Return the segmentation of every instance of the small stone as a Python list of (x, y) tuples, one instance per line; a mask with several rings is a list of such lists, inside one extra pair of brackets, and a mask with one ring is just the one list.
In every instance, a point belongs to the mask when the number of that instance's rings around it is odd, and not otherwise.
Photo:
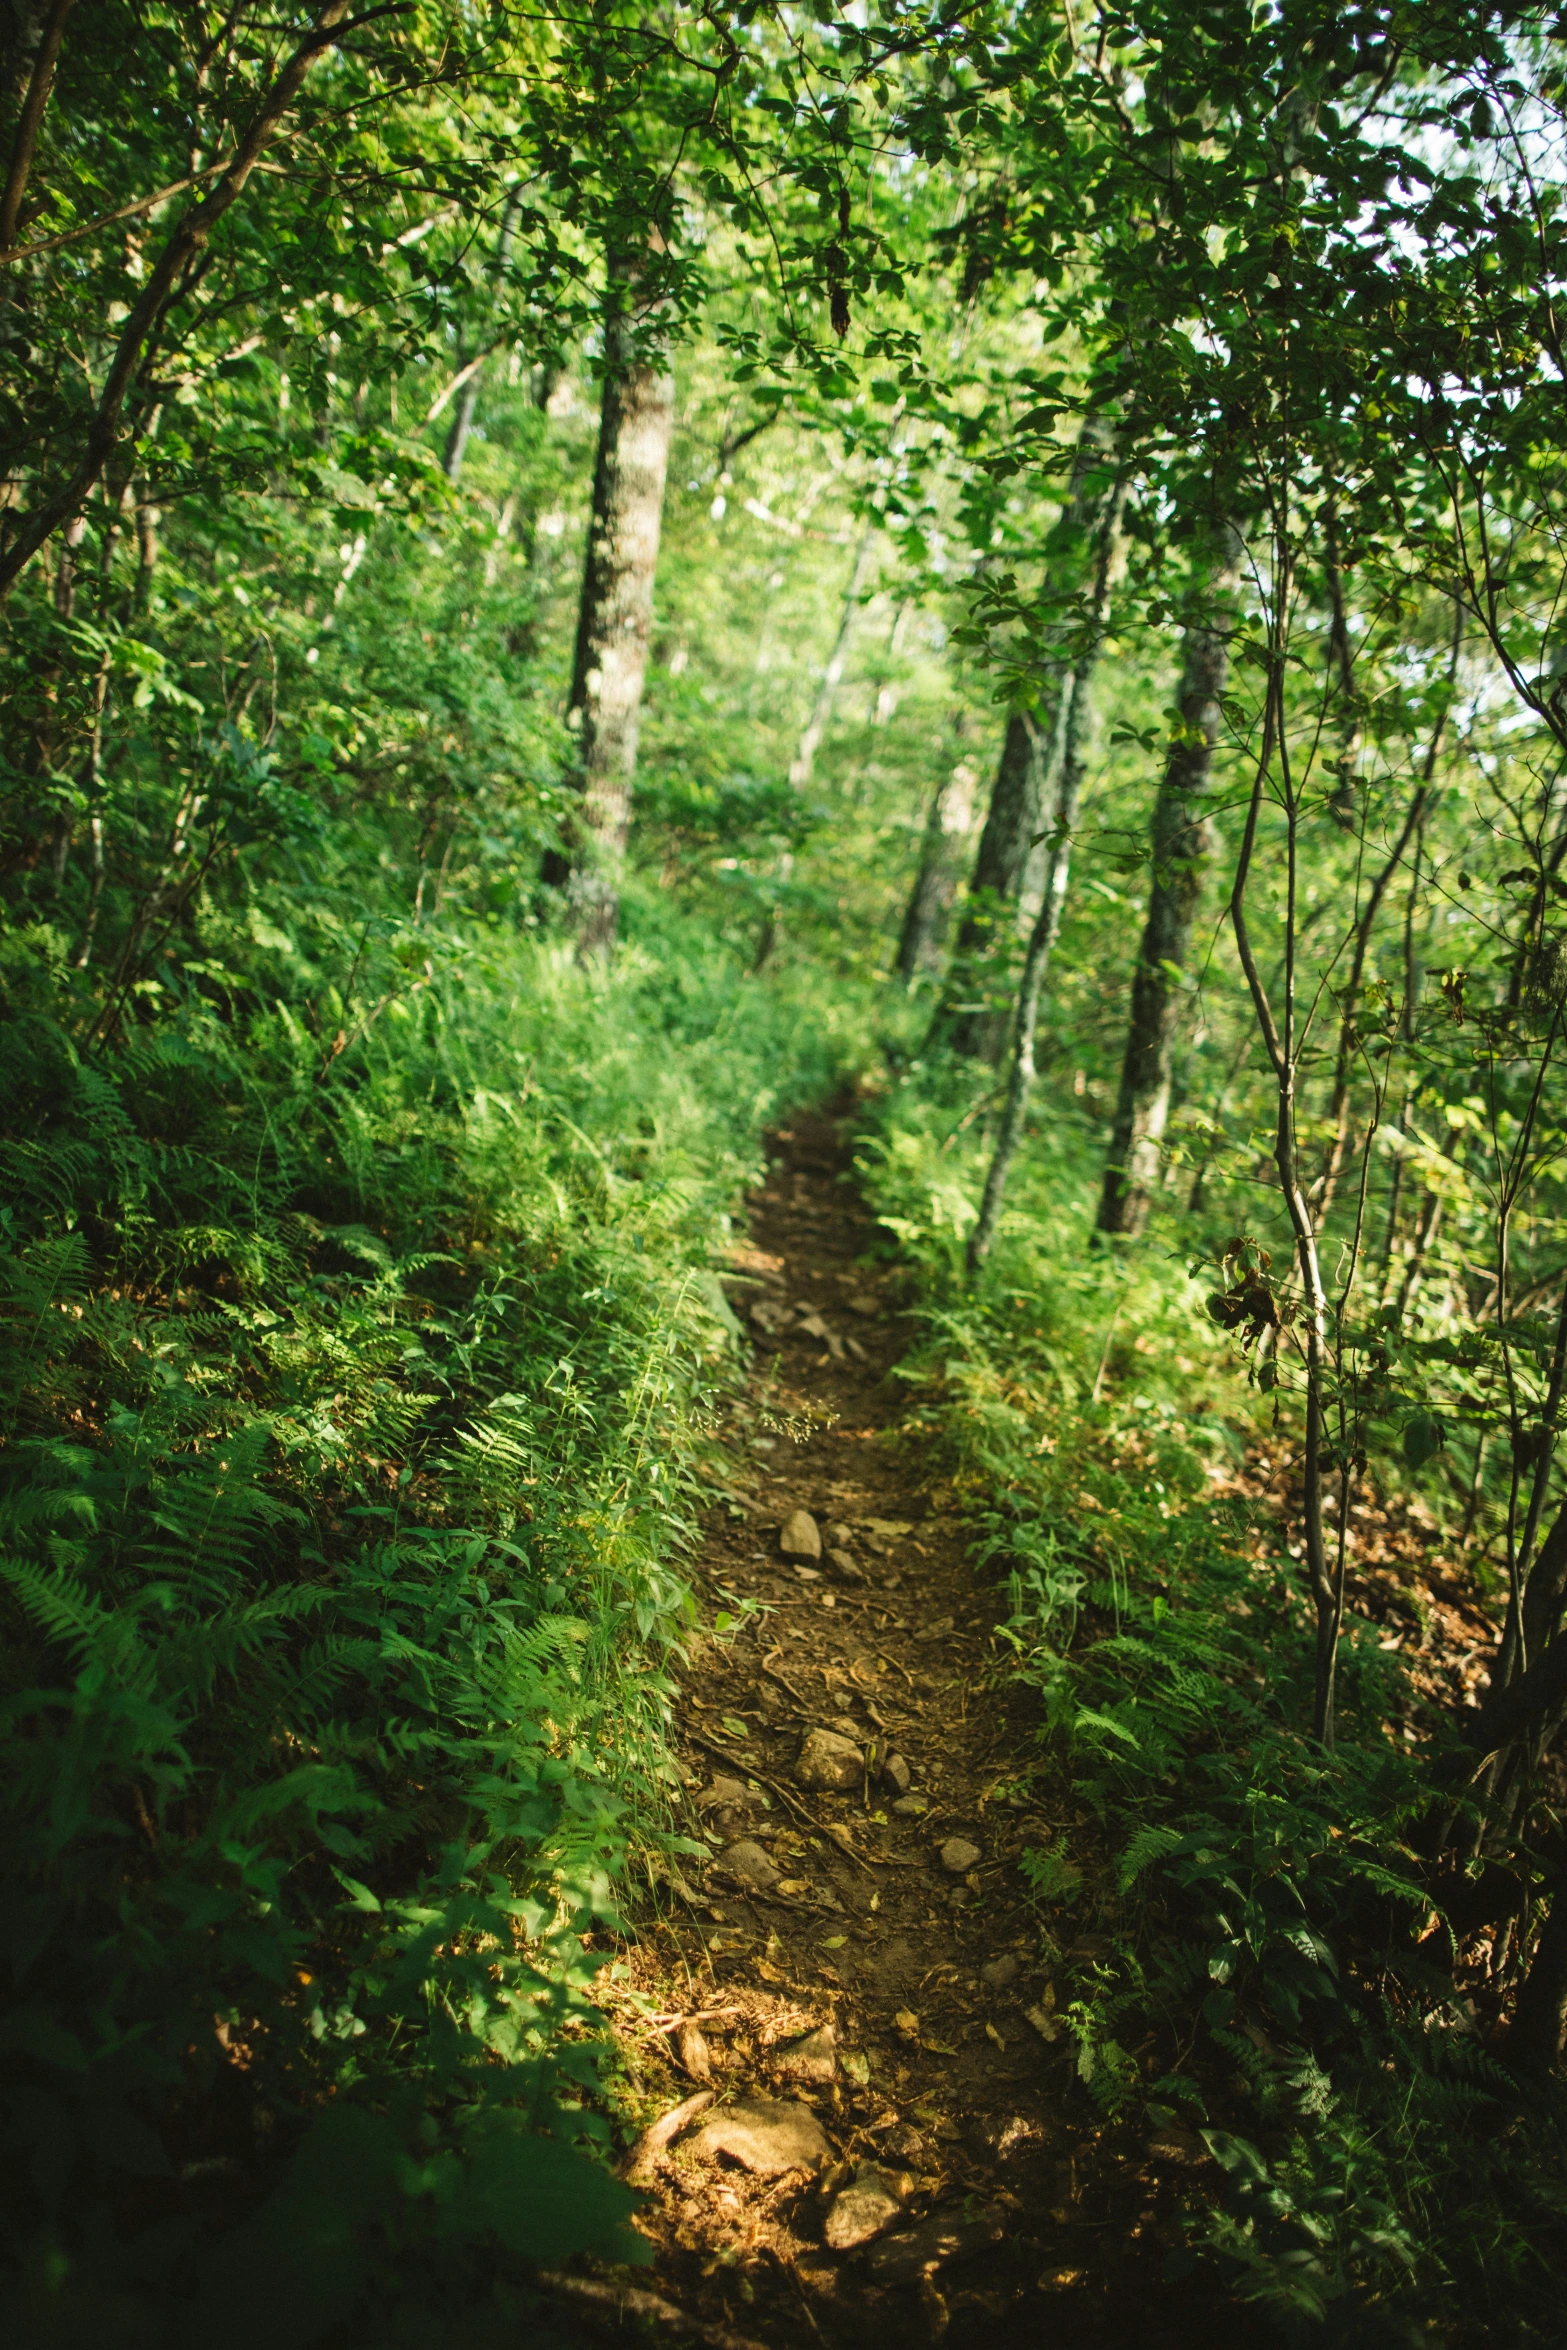
[(821, 1558), (823, 1548), (819, 1530), (813, 1517), (806, 1510), (797, 1508), (785, 1520), (780, 1530), (780, 1549), (785, 1557), (816, 1562)]
[(912, 1773), (908, 1762), (899, 1754), (895, 1752), (887, 1755), (882, 1765), (882, 1777), (887, 1784), (894, 1788), (900, 1797), (907, 1795), (911, 1784)]
[(870, 2272), (877, 2284), (913, 2284), (949, 2262), (975, 2256), (1001, 2240), (1004, 2230), (1000, 2224), (986, 2216), (965, 2220), (962, 2206), (933, 2214), (908, 2233), (887, 2239), (870, 2256)]
[(848, 1309), (857, 1315), (866, 1318), (874, 1318), (880, 1311), (877, 1301), (872, 1297), (863, 1294), (855, 1293), (846, 1296), (844, 1302)]
[(760, 1806), (760, 1797), (737, 1778), (716, 1774), (711, 1784), (696, 1797), (698, 1809), (718, 1808), (723, 1809)]
[(858, 1564), (849, 1551), (841, 1547), (831, 1547), (825, 1554), (829, 1563), (839, 1578), (851, 1583), (864, 1583), (867, 1579), (864, 1571)]
[(688, 2021), (680, 2027), (677, 2037), (677, 2051), (682, 2068), (694, 2079), (705, 2082), (712, 2077), (712, 2064), (709, 2044), (697, 2025)]
[(822, 1570), (800, 1565), (795, 1565), (794, 1572), (798, 1578), (807, 1582), (814, 1582), (822, 1579)]
[(810, 2033), (774, 2049), (771, 2054), (772, 2069), (781, 2078), (816, 2084), (828, 2084), (834, 2079), (837, 2069), (836, 2035), (833, 2024), (829, 2022)]
[(891, 1807), (893, 1814), (906, 1818), (920, 1818), (929, 1810), (928, 1800), (921, 1795), (910, 1794), (895, 1801)]
[(860, 1742), (862, 1735), (859, 1725), (851, 1716), (843, 1715), (833, 1719), (829, 1726), (835, 1734), (854, 1743)]
[(827, 1542), (838, 1547), (846, 1548), (851, 1545), (853, 1537), (851, 1528), (845, 1522), (837, 1521), (828, 1524), (825, 1530)]
[(1021, 1963), (1015, 1953), (1004, 1953), (986, 1964), (981, 1970), (981, 1980), (993, 1991), (1004, 1991), (1015, 1982), (1021, 1970)]
[(764, 1892), (773, 1890), (780, 1882), (780, 1872), (761, 1845), (747, 1838), (731, 1845), (725, 1850), (716, 1866), (740, 1884)]
[(868, 2242), (885, 2231), (898, 2216), (912, 2184), (899, 2174), (890, 2174), (871, 2163), (860, 2163), (851, 2182), (831, 2200), (824, 2229), (825, 2241), (833, 2250), (846, 2251)]
[(925, 2139), (917, 2129), (907, 2122), (900, 2122), (891, 2128), (881, 2142), (886, 2152), (911, 2168), (917, 2168), (930, 2164), (930, 2150)]
[(799, 2100), (776, 2100), (752, 2097), (740, 2100), (711, 2117), (686, 2143), (691, 2153), (706, 2161), (725, 2156), (759, 2176), (774, 2177), (795, 2170), (816, 2170), (831, 2157), (831, 2147), (815, 2115)]
[(955, 1875), (963, 1875), (975, 1867), (982, 1857), (981, 1849), (964, 1838), (955, 1836), (946, 1841), (941, 1848), (940, 1857), (943, 1867)]
[(796, 1778), (805, 1787), (822, 1791), (845, 1790), (861, 1783), (864, 1775), (864, 1757), (857, 1744), (831, 1731), (817, 1729), (809, 1732), (802, 1745), (795, 1769)]
[(919, 2037), (919, 2020), (917, 2014), (907, 2009), (901, 2009), (895, 2012), (894, 2020), (895, 2026), (903, 2037), (913, 2040)]

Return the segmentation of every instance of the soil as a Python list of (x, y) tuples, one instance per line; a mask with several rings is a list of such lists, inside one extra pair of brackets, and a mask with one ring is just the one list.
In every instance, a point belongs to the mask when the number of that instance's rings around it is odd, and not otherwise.
[[(704, 1529), (694, 1579), (711, 1628), (685, 1670), (677, 1716), (690, 1836), (707, 1849), (673, 1868), (662, 1918), (646, 1920), (623, 1953), (634, 2012), (623, 2012), (629, 2063), (649, 2121), (710, 2092), (672, 2143), (632, 2155), (656, 2266), (616, 2282), (580, 2280), (572, 2298), (585, 2333), (757, 2345), (1068, 2344), (1134, 2341), (1147, 2350), (1212, 2339), (1216, 2319), (1237, 2346), (1251, 2339), (1245, 2316), (1165, 2277), (1201, 2144), (1145, 2145), (1099, 2128), (1062, 2014), (1097, 1953), (1092, 1939), (1030, 1899), (1019, 1860), (1054, 1837), (1034, 1726), (1004, 1659), (995, 1582), (970, 1562), (960, 1520), (910, 1417), (896, 1370), (914, 1335), (884, 1241), (853, 1189), (848, 1118), (810, 1115), (780, 1132), (728, 1290), (755, 1343), (754, 1372), (729, 1434), (750, 1462)], [(735, 2157), (751, 2100), (813, 2113), (826, 2139), (825, 2161), (770, 2173)], [(801, 1742), (821, 1730), (848, 1742), (859, 1763), (841, 1791), (801, 1784)], [(888, 2227), (861, 2246), (831, 2247), (863, 2200), (835, 2208), (835, 2197), (866, 2163)], [(801, 1509), (817, 1524), (823, 1556), (785, 1557), (779, 1531)], [(777, 2112), (749, 2122), (766, 2160)]]

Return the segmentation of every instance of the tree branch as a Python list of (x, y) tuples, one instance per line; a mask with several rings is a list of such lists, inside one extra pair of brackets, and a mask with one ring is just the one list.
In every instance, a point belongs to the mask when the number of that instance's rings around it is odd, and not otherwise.
[(13, 245), (66, 24), (76, 0), (53, 0), (39, 43), (13, 143), (11, 159), (0, 204), (0, 249)]
[[(215, 229), (242, 193), (264, 149), (293, 104), (317, 55), (369, 16), (344, 24), (351, 0), (324, 0), (315, 24), (272, 82), (231, 162), (210, 194), (178, 222), (151, 270), (142, 293), (127, 320), (87, 433), (86, 447), (71, 474), (23, 524), (0, 558), (0, 596), (59, 526), (80, 511), (102, 473), (118, 438), (126, 396), (189, 269), (199, 260)], [(397, 12), (387, 7), (369, 13), (375, 15)]]

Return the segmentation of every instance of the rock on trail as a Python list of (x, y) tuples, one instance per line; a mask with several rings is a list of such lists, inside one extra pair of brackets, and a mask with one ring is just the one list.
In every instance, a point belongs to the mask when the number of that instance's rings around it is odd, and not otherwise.
[(859, 1785), (864, 1778), (865, 1758), (860, 1748), (841, 1734), (826, 1730), (812, 1730), (803, 1742), (795, 1767), (795, 1776), (803, 1787), (820, 1790), (845, 1790)]
[(750, 2097), (721, 2110), (684, 2142), (682, 2151), (703, 2161), (726, 2156), (757, 2176), (775, 2177), (794, 2170), (815, 2171), (830, 2159), (832, 2150), (822, 2127), (808, 2106), (798, 2101)]
[(781, 1551), (785, 1557), (796, 1560), (819, 1561), (823, 1548), (820, 1532), (812, 1515), (802, 1508), (796, 1508), (785, 1520), (780, 1530), (779, 1541)]

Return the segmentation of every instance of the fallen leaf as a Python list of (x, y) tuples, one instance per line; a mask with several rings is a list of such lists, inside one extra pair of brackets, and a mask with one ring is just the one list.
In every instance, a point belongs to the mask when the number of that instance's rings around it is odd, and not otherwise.
[(919, 2031), (919, 2020), (915, 2013), (907, 2009), (900, 2009), (895, 2013), (894, 2022), (896, 2027), (905, 2037), (917, 2038)]
[(1006, 2040), (993, 2023), (986, 2021), (984, 2028), (986, 2037), (999, 2049), (1004, 2051), (1007, 2045)]

